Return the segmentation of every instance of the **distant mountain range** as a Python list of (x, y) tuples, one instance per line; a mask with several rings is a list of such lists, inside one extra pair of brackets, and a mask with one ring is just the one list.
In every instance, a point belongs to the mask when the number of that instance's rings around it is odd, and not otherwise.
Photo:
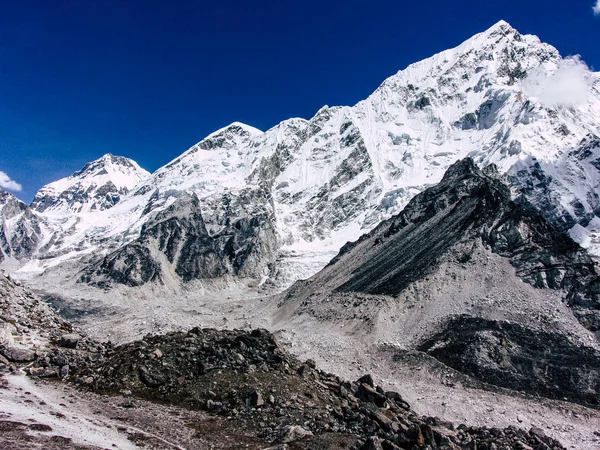
[[(352, 107), (324, 107), (310, 120), (291, 118), (264, 132), (237, 122), (211, 134), (151, 175), (129, 159), (106, 154), (69, 177), (42, 187), (29, 207), (4, 191), (0, 198), (0, 242), (2, 266), (27, 278), (69, 262), (69, 278), (105, 287), (115, 283), (135, 286), (150, 282), (176, 284), (194, 279), (235, 276), (283, 288), (322, 269), (340, 248), (401, 211), (415, 195), (436, 184), (453, 162), (468, 156), (482, 168), (493, 162), (512, 186), (512, 195), (529, 203), (561, 231), (566, 232), (598, 255), (600, 159), (600, 75), (582, 69), (579, 60), (562, 58), (556, 49), (533, 36), (520, 34), (504, 21), (460, 45), (414, 64), (387, 79), (370, 97)], [(551, 95), (564, 80), (562, 73), (572, 74), (587, 91), (583, 101)]]

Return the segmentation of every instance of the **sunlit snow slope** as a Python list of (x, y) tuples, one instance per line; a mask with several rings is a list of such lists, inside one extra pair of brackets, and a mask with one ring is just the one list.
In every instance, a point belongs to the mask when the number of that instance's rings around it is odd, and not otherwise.
[[(440, 180), (445, 170), (455, 161), (470, 155), (481, 167), (494, 162), (515, 186), (515, 196), (523, 195), (551, 221), (594, 250), (596, 226), (600, 230), (598, 190), (600, 161), (600, 78), (576, 58), (563, 59), (554, 47), (540, 42), (536, 36), (521, 35), (504, 21), (456, 47), (410, 66), (389, 78), (368, 98), (352, 107), (323, 107), (311, 120), (289, 119), (264, 132), (237, 122), (208, 136), (179, 157), (142, 180), (108, 209), (105, 202), (83, 202), (56, 192), (70, 192), (66, 180), (41, 190), (32, 206), (51, 222), (54, 238), (20, 270), (24, 273), (40, 271), (61, 261), (87, 253), (108, 254), (137, 239), (145, 225), (186, 193), (196, 194), (207, 233), (214, 236), (230, 231), (241, 219), (257, 219), (253, 237), (270, 240), (267, 247), (279, 250), (263, 254), (244, 248), (252, 257), (252, 270), (243, 270), (244, 276), (277, 279), (285, 284), (318, 271), (346, 241), (353, 240), (402, 209), (413, 196)], [(180, 247), (168, 262), (158, 257), (165, 251), (158, 235), (131, 244), (152, 246), (152, 258), (160, 265), (176, 265)], [(83, 186), (94, 177), (84, 176)], [(234, 266), (228, 273), (237, 274)]]

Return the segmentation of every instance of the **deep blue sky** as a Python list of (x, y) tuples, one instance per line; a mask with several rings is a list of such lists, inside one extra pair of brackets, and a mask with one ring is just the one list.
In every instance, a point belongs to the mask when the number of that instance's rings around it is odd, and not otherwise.
[(590, 65), (600, 69), (600, 18), (592, 13), (593, 0), (504, 0), (500, 2), (464, 1), (370, 1), (284, 0), (272, 1), (114, 0), (0, 1), (0, 169), (24, 187), (17, 195), (28, 202), (42, 185), (69, 174), (108, 152), (133, 158), (150, 172), (171, 160), (212, 131), (237, 120), (264, 130), (289, 117), (310, 117), (323, 105), (349, 105), (367, 97), (384, 79), (409, 64), (456, 45), (504, 18), (522, 33), (537, 34), (544, 41), (556, 46), (563, 55), (578, 54)]

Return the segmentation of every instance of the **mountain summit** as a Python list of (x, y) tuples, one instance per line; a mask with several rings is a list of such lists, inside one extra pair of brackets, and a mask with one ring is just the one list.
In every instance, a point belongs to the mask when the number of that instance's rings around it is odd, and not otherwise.
[[(521, 196), (556, 226), (596, 252), (596, 236), (600, 163), (600, 77), (572, 59), (563, 59), (556, 49), (533, 36), (522, 35), (505, 22), (501, 22), (454, 48), (412, 65), (385, 80), (371, 96), (352, 107), (323, 107), (310, 120), (291, 118), (264, 132), (238, 122), (214, 132), (150, 176), (126, 164), (110, 163), (111, 171), (96, 162), (82, 172), (41, 189), (32, 206), (48, 218), (54, 238), (47, 241), (43, 265), (32, 264), (24, 270), (39, 271), (69, 259), (93, 252), (100, 259), (139, 238), (146, 224), (180, 198), (194, 193), (209, 237), (230, 235), (231, 225), (246, 220), (259, 225), (252, 231), (254, 249), (270, 249), (252, 257), (252, 270), (226, 270), (282, 287), (318, 272), (342, 246), (374, 228), (379, 223), (399, 213), (415, 195), (440, 181), (445, 171), (456, 161), (469, 156), (481, 168), (493, 162), (510, 182), (514, 196)], [(579, 86), (586, 92), (585, 102), (563, 102), (547, 98), (564, 79), (560, 74), (576, 65)], [(199, 253), (188, 257), (201, 259), (207, 256)], [(127, 183), (119, 184), (121, 174)]]
[(36, 195), (31, 205), (34, 210), (40, 212), (59, 213), (72, 212), (76, 213), (105, 210), (115, 205), (132, 188), (150, 175), (134, 161), (130, 159), (110, 154), (106, 154), (100, 158), (87, 164), (80, 170), (68, 177), (49, 184), (41, 188)]

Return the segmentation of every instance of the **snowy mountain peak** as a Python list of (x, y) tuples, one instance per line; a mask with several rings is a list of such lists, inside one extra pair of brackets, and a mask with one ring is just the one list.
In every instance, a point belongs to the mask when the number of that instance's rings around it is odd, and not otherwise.
[(80, 170), (68, 177), (46, 185), (37, 193), (31, 205), (34, 210), (41, 212), (63, 213), (68, 212), (78, 213), (108, 209), (118, 202), (122, 196), (128, 193), (131, 189), (150, 175), (134, 161), (124, 157), (107, 154), (96, 160), (88, 163)]
[(258, 136), (264, 132), (256, 128), (240, 122), (234, 122), (229, 125), (213, 132), (201, 141), (202, 142), (213, 139), (219, 137), (224, 137), (234, 135), (244, 137), (251, 137)]
[(0, 188), (0, 214), (4, 219), (9, 219), (21, 213), (27, 209), (27, 205), (25, 204), (14, 195)]
[(503, 20), (499, 20), (498, 22), (493, 25), (481, 34), (488, 35), (490, 35), (499, 32), (503, 32), (507, 34), (517, 32), (507, 21)]
[[(55, 255), (76, 254), (98, 248), (113, 250), (138, 241), (144, 225), (187, 194), (196, 194), (202, 218), (211, 237), (224, 236), (241, 220), (255, 217), (260, 227), (253, 227), (258, 250), (246, 273), (272, 276), (277, 284), (307, 277), (326, 264), (345, 242), (353, 240), (401, 211), (415, 195), (440, 181), (448, 168), (456, 161), (470, 156), (480, 168), (496, 164), (499, 174), (508, 178), (515, 189), (564, 232), (577, 226), (577, 235), (594, 245), (600, 222), (598, 203), (600, 152), (594, 137), (600, 135), (600, 95), (596, 86), (584, 83), (597, 77), (575, 59), (562, 59), (557, 50), (533, 36), (520, 34), (503, 20), (455, 47), (416, 63), (388, 78), (370, 97), (354, 106), (323, 106), (311, 119), (289, 119), (264, 132), (237, 121), (214, 132), (141, 182), (106, 213), (93, 214), (75, 224), (54, 212), (99, 210), (115, 204), (100, 188), (110, 180), (109, 193), (118, 192), (115, 178), (96, 185), (91, 199), (86, 197), (89, 184), (127, 166), (110, 154), (88, 165), (83, 170), (40, 191), (33, 206), (39, 211), (51, 211), (50, 225), (58, 238), (48, 239), (48, 253)], [(585, 94), (585, 102), (574, 105), (568, 89), (575, 85)], [(271, 273), (269, 263), (274, 254), (280, 259), (279, 271)]]
[[(410, 65), (385, 81), (382, 86), (412, 86), (416, 88), (438, 88), (455, 95), (462, 86), (469, 87), (476, 92), (484, 92), (494, 83), (511, 86), (516, 85), (530, 74), (530, 71), (552, 63), (560, 64), (561, 58), (557, 50), (550, 45), (541, 42), (537, 36), (529, 35), (522, 35), (505, 21), (500, 21), (489, 29), (470, 38), (454, 48), (443, 51), (424, 60)], [(480, 84), (468, 82), (475, 80)]]

